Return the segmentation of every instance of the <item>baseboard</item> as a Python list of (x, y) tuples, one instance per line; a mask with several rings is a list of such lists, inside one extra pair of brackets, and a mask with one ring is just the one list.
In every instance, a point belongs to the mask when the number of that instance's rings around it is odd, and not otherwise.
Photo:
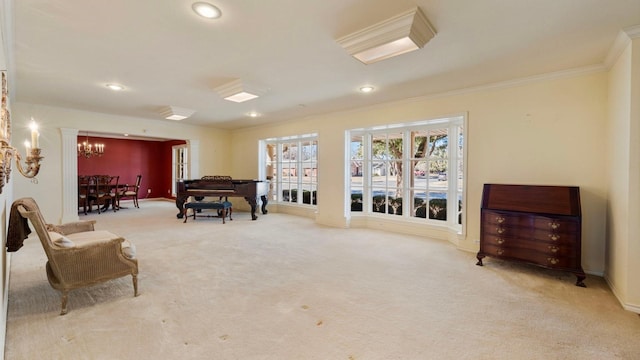
[(622, 304), (622, 306), (625, 310), (636, 313), (640, 315), (640, 306), (636, 305)]
[(586, 274), (592, 275), (600, 277), (604, 277), (604, 273), (602, 271), (598, 271), (584, 270)]
[(397, 219), (394, 217), (383, 215), (371, 214), (373, 215), (352, 215), (349, 220), (349, 227), (354, 228), (366, 228), (370, 229), (388, 231), (396, 233), (417, 236), (438, 240), (446, 240), (455, 244), (450, 235), (452, 230), (445, 226), (434, 225), (425, 223), (424, 221), (406, 220)]
[[(301, 205), (291, 205), (279, 203), (277, 206), (273, 206), (274, 212), (287, 214), (297, 216), (313, 219), (316, 219), (317, 212), (317, 208), (309, 206)], [(257, 215), (259, 212), (259, 210), (256, 210)], [(266, 208), (269, 210), (269, 207)]]
[(623, 309), (639, 314), (640, 314), (640, 305), (633, 304), (629, 304), (623, 301), (621, 297), (620, 298), (619, 293), (613, 284), (610, 280), (606, 273), (603, 277), (614, 295), (621, 305)]

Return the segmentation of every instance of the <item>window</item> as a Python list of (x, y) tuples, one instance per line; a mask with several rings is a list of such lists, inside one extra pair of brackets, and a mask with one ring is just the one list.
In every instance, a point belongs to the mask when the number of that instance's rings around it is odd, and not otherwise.
[(312, 134), (296, 137), (291, 137), (265, 140), (266, 150), (266, 171), (270, 184), (270, 201), (276, 201), (285, 203), (310, 205), (315, 206), (317, 202), (317, 186), (318, 180), (317, 157), (318, 146), (316, 135)]
[(348, 135), (350, 139), (350, 205), (352, 213), (377, 213), (397, 217), (422, 219), (432, 222), (438, 222), (460, 228), (462, 224), (462, 207), (464, 191), (464, 116), (460, 116), (409, 124), (392, 125), (379, 128), (350, 131)]
[(176, 183), (180, 180), (188, 178), (188, 152), (187, 145), (172, 146), (172, 180), (173, 178), (172, 187), (172, 197), (177, 195)]

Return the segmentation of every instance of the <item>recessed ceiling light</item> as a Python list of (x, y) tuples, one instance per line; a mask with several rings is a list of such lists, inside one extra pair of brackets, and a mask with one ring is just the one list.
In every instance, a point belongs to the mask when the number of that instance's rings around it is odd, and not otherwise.
[(192, 4), (192, 8), (197, 14), (203, 17), (210, 19), (215, 19), (220, 17), (221, 13), (220, 9), (213, 5), (205, 2), (197, 2)]
[(106, 87), (114, 91), (119, 91), (124, 90), (124, 87), (122, 85), (116, 84), (106, 84)]
[(373, 91), (374, 89), (374, 87), (370, 86), (364, 86), (360, 88), (360, 91), (364, 93), (368, 93)]
[(260, 114), (254, 111), (252, 112), (247, 113), (248, 116), (254, 118), (259, 117), (260, 115)]

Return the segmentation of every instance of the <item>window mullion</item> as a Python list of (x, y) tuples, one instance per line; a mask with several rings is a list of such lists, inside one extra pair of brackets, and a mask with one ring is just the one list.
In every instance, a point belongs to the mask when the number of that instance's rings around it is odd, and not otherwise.
[(297, 196), (296, 203), (300, 205), (303, 201), (303, 194), (304, 192), (302, 182), (303, 175), (304, 170), (302, 164), (302, 141), (297, 141), (296, 146), (297, 144), (296, 162), (295, 160), (296, 172), (296, 178)]
[(457, 126), (453, 124), (449, 124), (449, 139), (447, 148), (447, 175), (448, 187), (447, 223), (450, 225), (454, 225), (457, 221), (457, 177), (457, 154), (458, 132)]
[(402, 192), (402, 217), (410, 217), (413, 200), (411, 197), (411, 186), (413, 185), (412, 181), (414, 173), (412, 160), (413, 156), (413, 138), (411, 130), (405, 130), (403, 133), (403, 150), (402, 161), (403, 165), (402, 182), (403, 191)]
[(282, 155), (283, 147), (281, 143), (277, 143), (276, 158), (276, 163), (278, 180), (276, 184), (277, 197), (277, 201), (282, 201), (283, 199), (283, 160)]
[(372, 196), (372, 176), (373, 172), (372, 167), (373, 162), (372, 155), (372, 136), (369, 132), (363, 136), (363, 141), (365, 144), (363, 154), (363, 158), (364, 162), (363, 167), (363, 174), (364, 178), (363, 185), (363, 196), (362, 200), (363, 204), (363, 213), (370, 213), (372, 208), (371, 198)]

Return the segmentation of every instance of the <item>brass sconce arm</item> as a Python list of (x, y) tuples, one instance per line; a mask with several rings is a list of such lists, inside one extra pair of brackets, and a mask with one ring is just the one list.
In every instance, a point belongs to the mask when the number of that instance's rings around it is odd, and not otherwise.
[[(2, 185), (10, 179), (12, 157), (15, 157), (17, 169), (20, 173), (27, 178), (34, 179), (31, 181), (38, 182), (35, 178), (39, 172), (41, 159), (45, 158), (39, 154), (41, 154), (41, 148), (32, 148), (30, 149), (25, 161), (26, 167), (21, 163), (22, 157), (17, 149), (9, 144), (5, 139), (0, 139), (0, 177), (2, 177)], [(1, 184), (0, 186), (0, 193), (1, 191)]]
[(18, 169), (21, 174), (27, 178), (33, 179), (37, 183), (35, 177), (38, 173), (40, 168), (40, 162), (44, 157), (40, 155), (42, 150), (39, 148), (31, 148), (29, 153), (26, 158), (26, 169), (22, 166), (20, 153), (14, 148), (16, 159), (16, 164)]

